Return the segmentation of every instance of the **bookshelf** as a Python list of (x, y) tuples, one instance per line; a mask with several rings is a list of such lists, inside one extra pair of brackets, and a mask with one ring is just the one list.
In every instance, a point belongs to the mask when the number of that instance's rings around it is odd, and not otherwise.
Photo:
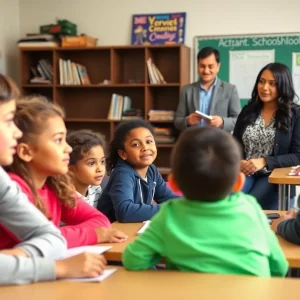
[[(20, 64), (19, 77), (22, 90), (24, 94), (40, 94), (57, 103), (64, 108), (66, 115), (66, 125), (69, 130), (87, 128), (100, 132), (105, 135), (108, 142), (112, 139), (116, 127), (121, 121), (107, 119), (113, 93), (129, 96), (132, 101), (132, 107), (143, 110), (145, 119), (149, 120), (148, 114), (149, 110), (176, 110), (180, 96), (181, 86), (190, 83), (190, 48), (184, 45), (166, 45), (152, 46), (123, 46), (101, 47), (71, 48), (19, 48)], [(73, 61), (86, 67), (90, 80), (90, 84), (84, 85), (60, 85), (59, 59)], [(32, 78), (31, 67), (37, 64), (42, 59), (49, 61), (53, 68), (53, 83), (30, 84), (30, 79)], [(164, 177), (168, 175), (170, 155), (173, 144), (157, 144), (158, 150), (158, 156), (155, 163)], [(167, 83), (163, 84), (150, 84), (147, 62), (150, 57), (164, 77)], [(150, 121), (153, 126), (171, 128), (176, 137), (179, 133), (174, 129), (173, 121)], [(104, 84), (105, 79), (109, 84)]]

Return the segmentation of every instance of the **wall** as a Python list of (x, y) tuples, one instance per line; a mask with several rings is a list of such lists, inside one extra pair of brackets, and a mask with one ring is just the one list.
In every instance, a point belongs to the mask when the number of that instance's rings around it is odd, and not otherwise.
[(18, 56), (17, 45), (16, 43), (19, 38), (20, 34), (19, 11), (19, 0), (0, 0), (0, 72), (5, 73), (11, 76), (16, 80), (18, 79)]
[(183, 11), (187, 12), (187, 25), (186, 44), (193, 48), (193, 37), (197, 35), (218, 35), (222, 34), (292, 32), (300, 31), (299, 15), (300, 5), (300, 0), (286, 0), (284, 8), (282, 0), (254, 0), (250, 1), (230, 0), (217, 0), (213, 1), (195, 0), (174, 1), (148, 0), (132, 0), (128, 1), (114, 0), (20, 0), (20, 14), (21, 34), (38, 31), (39, 25), (55, 22), (55, 18), (65, 18), (78, 24), (80, 33), (85, 33), (99, 38), (99, 45), (121, 45), (130, 43), (131, 17), (134, 13), (176, 12)]
[[(197, 0), (172, 1), (168, 0), (132, 0), (128, 1), (112, 0), (19, 0), (20, 18), (20, 31), (22, 35), (31, 32), (38, 32), (39, 25), (55, 22), (55, 18), (65, 18), (78, 24), (79, 33), (85, 33), (99, 38), (99, 45), (121, 45), (130, 43), (131, 16), (136, 13), (187, 12), (186, 44), (193, 48), (193, 38), (197, 35), (209, 35), (259, 33), (269, 33), (300, 32), (300, 23), (299, 18), (300, 0), (288, 0), (284, 2), (280, 0), (253, 0), (249, 1), (233, 0), (217, 0), (213, 1)], [(0, 3), (5, 2), (14, 3), (18, 0), (0, 0)], [(0, 21), (3, 13), (1, 4)], [(193, 65), (190, 72), (193, 74)], [(11, 13), (14, 20), (15, 14)], [(0, 34), (0, 46), (1, 44), (1, 32)]]

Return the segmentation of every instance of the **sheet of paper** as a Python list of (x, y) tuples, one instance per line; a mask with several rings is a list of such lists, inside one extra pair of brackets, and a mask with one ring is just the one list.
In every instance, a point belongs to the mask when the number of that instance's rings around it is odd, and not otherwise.
[(145, 221), (143, 226), (142, 227), (137, 233), (137, 235), (139, 235), (143, 233), (149, 226), (151, 221), (149, 220), (147, 221)]
[(80, 246), (82, 247), (78, 247), (72, 248), (67, 250), (67, 252), (65, 256), (60, 258), (61, 259), (67, 258), (85, 252), (93, 253), (97, 254), (101, 254), (110, 249), (111, 248), (113, 247), (109, 246)]
[(292, 56), (292, 75), (295, 91), (299, 98), (300, 96), (300, 52), (298, 53), (293, 53)]
[(250, 99), (255, 82), (257, 76), (260, 70), (266, 65), (275, 61), (275, 50), (273, 49), (271, 50), (260, 50), (238, 51), (229, 51), (229, 82), (237, 86), (238, 94), (241, 99)]
[(93, 278), (68, 278), (60, 280), (61, 281), (65, 281), (82, 282), (100, 282), (104, 281), (104, 280), (118, 270), (116, 269), (108, 269), (104, 271), (103, 274), (97, 277)]
[(203, 117), (203, 118), (208, 120), (212, 120), (212, 116), (205, 114), (197, 110), (194, 112), (196, 113)]

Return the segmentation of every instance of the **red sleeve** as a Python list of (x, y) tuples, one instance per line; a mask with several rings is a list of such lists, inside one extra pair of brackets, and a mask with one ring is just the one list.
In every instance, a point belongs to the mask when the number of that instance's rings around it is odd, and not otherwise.
[(24, 179), (23, 179), (19, 176), (13, 173), (11, 173), (9, 172), (8, 174), (12, 180), (16, 182), (20, 188), (21, 188), (22, 192), (26, 194), (30, 202), (33, 203), (33, 195), (31, 190), (27, 183), (26, 183)]
[(92, 245), (97, 243), (97, 236), (95, 228), (104, 227), (110, 227), (110, 223), (106, 216), (96, 209), (85, 202), (84, 200), (77, 198), (76, 208), (69, 208), (62, 205), (62, 213), (61, 220), (67, 225), (60, 227), (60, 231), (67, 241), (68, 248), (70, 248), (87, 245)]

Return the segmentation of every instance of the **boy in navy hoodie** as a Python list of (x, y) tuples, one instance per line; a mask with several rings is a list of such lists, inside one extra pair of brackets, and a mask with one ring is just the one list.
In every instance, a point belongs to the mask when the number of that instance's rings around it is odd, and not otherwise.
[[(153, 163), (157, 155), (157, 150), (154, 137), (153, 127), (148, 122), (141, 120), (134, 120), (121, 123), (117, 128), (113, 139), (111, 143), (110, 153), (107, 159), (107, 170), (110, 175), (110, 179), (101, 196), (97, 208), (107, 216), (111, 222), (117, 221), (126, 223), (133, 222), (139, 222), (149, 220), (159, 209), (160, 203), (179, 196), (172, 192), (165, 182)], [(153, 199), (157, 203), (153, 205)]]

